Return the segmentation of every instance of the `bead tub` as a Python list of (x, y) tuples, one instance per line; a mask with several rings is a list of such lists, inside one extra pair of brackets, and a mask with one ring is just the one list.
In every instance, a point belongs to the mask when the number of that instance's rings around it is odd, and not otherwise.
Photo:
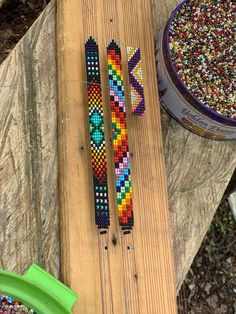
[(11, 313), (22, 314), (28, 313), (29, 314), (72, 314), (72, 307), (77, 299), (77, 294), (71, 290), (66, 286), (36, 265), (34, 263), (29, 269), (26, 274), (22, 276), (12, 273), (0, 270), (0, 313), (5, 314)]
[(235, 43), (235, 19), (232, 15), (236, 5), (231, 1), (200, 0), (196, 1), (190, 0), (185, 0), (174, 10), (167, 22), (158, 34), (156, 42), (156, 58), (158, 71), (159, 94), (161, 102), (168, 112), (179, 122), (189, 130), (199, 135), (213, 139), (220, 140), (229, 140), (236, 139), (235, 65), (236, 59), (234, 55), (236, 50)]

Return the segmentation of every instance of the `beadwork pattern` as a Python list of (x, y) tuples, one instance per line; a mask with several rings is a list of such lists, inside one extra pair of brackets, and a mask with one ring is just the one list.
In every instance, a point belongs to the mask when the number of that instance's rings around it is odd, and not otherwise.
[(87, 76), (88, 107), (89, 117), (90, 145), (91, 149), (92, 161), (93, 183), (95, 208), (95, 217), (98, 228), (103, 228), (107, 229), (110, 223), (109, 212), (108, 186), (107, 181), (107, 170), (106, 153), (104, 133), (104, 127), (103, 114), (101, 85), (99, 61), (99, 55), (98, 46), (95, 40), (91, 36), (87, 41), (85, 45), (86, 66)]
[(140, 48), (127, 47), (128, 63), (129, 80), (130, 84), (131, 101), (132, 113), (134, 115), (143, 116), (145, 112), (145, 102), (144, 98), (143, 79), (142, 68), (141, 57)]
[(123, 230), (128, 230), (132, 229), (133, 223), (133, 215), (132, 192), (130, 169), (130, 158), (128, 144), (126, 113), (122, 67), (121, 58), (121, 52), (117, 43), (113, 39), (112, 42), (108, 45), (107, 50), (108, 69), (110, 93), (110, 102), (112, 118), (113, 141), (115, 170), (116, 178), (116, 188), (118, 212), (119, 223)]

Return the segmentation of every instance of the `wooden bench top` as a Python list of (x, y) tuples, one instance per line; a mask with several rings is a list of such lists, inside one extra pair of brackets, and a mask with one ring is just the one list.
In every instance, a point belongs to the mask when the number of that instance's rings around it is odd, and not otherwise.
[[(36, 262), (56, 276), (59, 276), (60, 259), (59, 248), (59, 216), (57, 182), (58, 178), (57, 167), (56, 93), (55, 34), (55, 5), (53, 0), (0, 67), (0, 97), (1, 101), (0, 114), (0, 200), (1, 227), (0, 231), (1, 251), (0, 267), (23, 274), (32, 262)], [(236, 148), (235, 141), (227, 142), (219, 142), (202, 138), (188, 131), (176, 122), (162, 108), (162, 126), (168, 190), (170, 218), (172, 230), (176, 275), (176, 288), (179, 289), (207, 230), (236, 165)], [(178, 3), (173, 0), (153, 0), (153, 9), (156, 32), (167, 19), (171, 11)]]

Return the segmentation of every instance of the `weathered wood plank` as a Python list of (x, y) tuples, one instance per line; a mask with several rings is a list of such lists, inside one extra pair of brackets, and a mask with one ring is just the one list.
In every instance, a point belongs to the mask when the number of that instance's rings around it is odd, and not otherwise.
[(235, 168), (236, 162), (236, 148), (235, 141), (229, 142), (217, 142), (202, 138), (189, 132), (179, 125), (175, 120), (171, 119), (163, 110), (162, 119), (164, 144), (165, 150), (165, 157), (167, 169), (168, 185), (169, 205), (173, 235), (175, 260), (177, 283), (177, 289), (179, 289), (199, 248), (221, 199)]
[(54, 31), (54, 8), (52, 3), (43, 13), (34, 25), (12, 52), (0, 68), (0, 97), (1, 101), (0, 110), (0, 209), (1, 223), (0, 240), (1, 252), (0, 267), (6, 269), (20, 273), (24, 272), (33, 261), (44, 267), (54, 275), (58, 275), (59, 269), (58, 213), (56, 134), (56, 77)]
[[(57, 1), (57, 17), (59, 100), (59, 180), (60, 184), (61, 234), (63, 242), (62, 251), (62, 274), (68, 284), (79, 293), (80, 297), (73, 311), (85, 313), (176, 313), (176, 300), (168, 215), (166, 182), (165, 178), (159, 104), (157, 90), (153, 40), (152, 13), (149, 1), (135, 0), (116, 0), (90, 1), (79, 0), (61, 1)], [(90, 35), (98, 37), (103, 85), (107, 86), (108, 81), (106, 55), (107, 39), (114, 39), (121, 43), (124, 76), (126, 85), (128, 76), (127, 71), (126, 46), (140, 47), (142, 54), (142, 61), (147, 112), (143, 118), (133, 117), (127, 108), (127, 116), (129, 143), (131, 155), (131, 170), (135, 219), (135, 227), (130, 235), (123, 235), (118, 223), (114, 181), (114, 169), (111, 146), (107, 144), (109, 190), (110, 194), (111, 225), (105, 246), (99, 239), (107, 236), (100, 236), (95, 227), (90, 172), (90, 153), (87, 122), (88, 116), (87, 105), (86, 77), (84, 71), (85, 58), (84, 53), (84, 41)], [(108, 88), (103, 88), (105, 117), (104, 121), (106, 133), (112, 135)], [(129, 97), (126, 97), (127, 107), (130, 108)], [(118, 240), (115, 246), (112, 240), (114, 236)], [(108, 137), (107, 143), (111, 143)]]
[[(3, 253), (0, 260), (0, 267), (21, 273), (25, 271), (29, 264), (34, 261), (44, 266), (57, 276), (59, 272), (59, 251), (57, 234), (58, 230), (57, 178), (56, 129), (56, 87), (54, 30), (55, 9), (53, 0), (27, 34), (25, 39), (19, 43), (9, 57), (0, 67), (0, 184), (0, 209), (2, 224), (0, 235), (0, 248)], [(231, 176), (236, 163), (235, 142), (217, 142), (201, 138), (189, 132), (177, 123), (163, 110), (162, 115), (162, 126), (169, 198), (170, 215), (172, 227), (177, 283), (178, 289), (197, 251)], [(156, 24), (156, 30), (163, 24), (178, 1), (174, 0), (153, 0), (153, 7)], [(27, 45), (33, 48), (33, 57), (28, 55), (31, 59), (34, 85), (25, 79), (25, 66), (23, 60), (23, 48), (27, 49)], [(38, 111), (28, 114), (31, 97), (35, 98), (32, 103), (36, 105)], [(30, 97), (25, 94), (24, 88), (27, 82), (28, 87), (34, 90)], [(35, 119), (36, 114), (37, 119), (36, 130), (26, 124)], [(41, 173), (37, 180), (32, 177), (39, 166)], [(33, 142), (33, 150), (30, 142), (36, 134), (39, 140)], [(32, 166), (32, 158), (36, 156), (38, 161)], [(42, 234), (42, 242), (37, 238), (40, 230)], [(34, 197), (33, 191), (34, 187), (37, 191)], [(35, 209), (40, 207), (39, 214)], [(38, 156), (34, 152), (39, 149)]]

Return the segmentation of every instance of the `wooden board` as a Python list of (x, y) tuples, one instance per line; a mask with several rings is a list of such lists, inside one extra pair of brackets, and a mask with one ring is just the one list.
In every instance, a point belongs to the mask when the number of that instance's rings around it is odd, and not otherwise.
[[(168, 212), (166, 186), (160, 123), (160, 117), (154, 56), (152, 16), (150, 2), (139, 0), (102, 0), (73, 0), (69, 1), (58, 1), (57, 15), (59, 95), (59, 171), (60, 193), (62, 252), (62, 279), (81, 295), (73, 312), (95, 313), (176, 313), (176, 305), (173, 267), (171, 249), (171, 233), (168, 223)], [(102, 86), (107, 86), (108, 80), (106, 58), (106, 45), (113, 39), (119, 42), (122, 51), (126, 90), (128, 92), (126, 46), (140, 47), (142, 56), (145, 95), (147, 112), (143, 118), (132, 117), (127, 96), (127, 110), (129, 145), (131, 156), (131, 170), (135, 218), (135, 228), (131, 235), (123, 235), (119, 229), (116, 209), (114, 179), (114, 167), (112, 161), (112, 151), (109, 138), (112, 134), (108, 92), (108, 88), (103, 88), (110, 195), (110, 204), (112, 221), (108, 240), (103, 236), (98, 236), (94, 222), (93, 196), (91, 182), (90, 155), (87, 120), (88, 118), (87, 107), (84, 47), (85, 41), (91, 35), (97, 37), (99, 43), (102, 80)]]
[(54, 32), (55, 28), (54, 17), (54, 8), (51, 4), (45, 11), (0, 67), (0, 97), (1, 101), (0, 112), (0, 209), (1, 223), (0, 234), (1, 250), (0, 267), (12, 271), (24, 273), (33, 262), (37, 263), (57, 277), (59, 273), (59, 243), (57, 173), (56, 108), (56, 77)]
[[(52, 1), (28, 32), (0, 67), (0, 97), (1, 101), (0, 112), (0, 195), (1, 199), (0, 212), (2, 221), (0, 233), (2, 255), (0, 261), (0, 268), (23, 273), (31, 263), (35, 262), (44, 267), (54, 275), (58, 276), (60, 263), (58, 225), (57, 170), (57, 154), (56, 143), (57, 139), (56, 124), (56, 95), (55, 40), (55, 2)], [(176, 286), (179, 289), (206, 232), (236, 165), (236, 148), (235, 141), (222, 143), (201, 138), (189, 132), (175, 121), (163, 110), (161, 117), (168, 188), (169, 208), (173, 237), (173, 248), (175, 260)], [(28, 110), (25, 110), (25, 98), (20, 96), (25, 87), (24, 45), (26, 41), (32, 53), (29, 57), (33, 75), (37, 74), (27, 89), (31, 93), (30, 102), (37, 104), (37, 115), (33, 115), (37, 121), (38, 131), (43, 144), (33, 148), (27, 144), (27, 135), (21, 127), (28, 118)], [(40, 202), (32, 198), (33, 184), (28, 156), (34, 148), (43, 161), (37, 165), (43, 178), (43, 185), (35, 185), (40, 193)], [(174, 0), (153, 0), (153, 10), (155, 21), (155, 33), (169, 15), (178, 2)], [(35, 218), (39, 207), (41, 215), (40, 220)], [(40, 230), (42, 242), (37, 239)], [(9, 120), (7, 113), (15, 119)]]

